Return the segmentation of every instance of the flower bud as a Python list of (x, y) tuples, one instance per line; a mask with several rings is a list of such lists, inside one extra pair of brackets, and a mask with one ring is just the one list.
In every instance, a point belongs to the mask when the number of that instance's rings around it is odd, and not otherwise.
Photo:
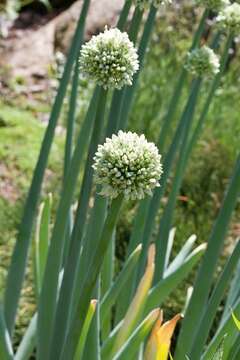
[(195, 49), (188, 53), (187, 58), (185, 65), (185, 68), (192, 74), (196, 76), (203, 77), (211, 77), (218, 73), (220, 68), (220, 66), (219, 57), (215, 54), (213, 50), (206, 46), (203, 46), (203, 47)]
[(239, 4), (235, 2), (234, 3), (228, 6), (227, 6), (219, 12), (219, 15), (218, 15), (216, 20), (219, 26), (219, 28), (225, 30), (234, 34), (237, 35), (240, 33), (240, 4)]
[(91, 40), (82, 46), (79, 62), (80, 64), (80, 69), (84, 75), (95, 81), (99, 85), (106, 89), (109, 88), (114, 88), (121, 89), (123, 86), (132, 84), (133, 76), (139, 68), (138, 56), (133, 44), (129, 39), (127, 33), (123, 32), (116, 28), (114, 29), (109, 29), (105, 28), (105, 31), (96, 36), (93, 36)]
[(119, 131), (117, 135), (113, 135), (111, 138), (107, 138), (104, 144), (99, 146), (94, 158), (95, 182), (102, 185), (101, 195), (115, 198), (122, 193), (127, 199), (142, 199), (147, 195), (151, 195), (154, 188), (159, 186), (159, 182), (162, 172), (161, 156), (157, 148), (154, 144), (147, 141), (144, 135), (139, 136), (135, 133)]
[(206, 8), (213, 11), (218, 11), (225, 7), (226, 6), (230, 4), (230, 1), (228, 0), (195, 0), (197, 4), (202, 5)]

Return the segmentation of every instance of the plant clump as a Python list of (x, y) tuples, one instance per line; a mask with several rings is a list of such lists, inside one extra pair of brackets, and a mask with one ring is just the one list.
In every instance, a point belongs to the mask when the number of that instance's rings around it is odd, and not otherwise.
[(220, 68), (220, 63), (219, 58), (214, 52), (212, 49), (206, 46), (201, 47), (193, 50), (188, 53), (186, 62), (185, 64), (185, 68), (192, 74), (196, 76), (203, 77), (211, 77), (215, 75), (219, 72)]

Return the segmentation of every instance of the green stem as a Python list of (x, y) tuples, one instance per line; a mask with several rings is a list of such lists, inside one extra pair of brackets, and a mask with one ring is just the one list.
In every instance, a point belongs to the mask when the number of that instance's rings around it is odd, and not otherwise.
[(51, 339), (56, 309), (56, 305), (58, 286), (58, 279), (62, 263), (63, 255), (66, 225), (67, 225), (69, 211), (72, 203), (74, 192), (78, 177), (83, 157), (85, 150), (88, 146), (97, 108), (98, 103), (91, 102), (89, 109), (79, 134), (78, 140), (73, 154), (66, 181), (59, 204), (56, 216), (56, 221), (53, 229), (45, 272), (39, 304), (38, 329), (38, 355), (40, 359), (48, 359)]
[(83, 6), (79, 20), (67, 60), (56, 98), (53, 106), (48, 125), (42, 144), (37, 164), (34, 173), (31, 186), (29, 192), (26, 202), (22, 219), (8, 274), (4, 302), (4, 309), (7, 326), (11, 335), (14, 327), (16, 313), (17, 309), (25, 273), (29, 248), (33, 226), (45, 170), (47, 165), (48, 158), (51, 147), (53, 141), (54, 133), (63, 103), (71, 73), (72, 67), (78, 55), (79, 50), (82, 43), (83, 35), (85, 24), (86, 15), (88, 11), (90, 0), (85, 0)]
[(129, 13), (133, 0), (126, 0), (124, 4), (124, 6), (122, 10), (117, 24), (117, 28), (122, 31), (124, 30), (127, 20)]
[[(142, 239), (144, 239), (143, 244), (143, 251), (140, 258), (138, 271), (137, 282), (140, 278), (143, 272), (146, 260), (146, 251), (151, 240), (156, 216), (159, 208), (160, 201), (165, 191), (166, 186), (167, 182), (174, 160), (176, 154), (178, 149), (179, 144), (182, 139), (184, 132), (185, 128), (185, 124), (191, 116), (189, 110), (192, 105), (191, 105), (194, 89), (197, 83), (193, 82), (192, 89), (191, 91), (180, 120), (173, 139), (167, 154), (164, 160), (163, 165), (164, 171), (161, 180), (161, 186), (155, 190), (150, 205), (147, 217), (143, 234)], [(134, 284), (134, 289), (137, 284), (138, 283)]]
[[(70, 307), (72, 291), (72, 287), (75, 279), (74, 273), (79, 259), (81, 246), (82, 246), (81, 239), (75, 228), (73, 231), (68, 258), (66, 264), (62, 283), (59, 296), (53, 331), (53, 336), (51, 346), (51, 354), (58, 358), (61, 352), (62, 347), (67, 331), (68, 325), (67, 327), (70, 311)], [(83, 195), (83, 189), (86, 190), (84, 184), (89, 180), (91, 184), (91, 179), (89, 179), (89, 172), (92, 178), (91, 164), (93, 156), (96, 150), (99, 139), (101, 136), (101, 129), (103, 128), (105, 109), (107, 97), (107, 92), (100, 88), (100, 93), (96, 90), (91, 105), (97, 107), (96, 113), (94, 113), (95, 120), (94, 121), (94, 125), (88, 157), (87, 166), (87, 171), (85, 172), (83, 186), (80, 194)], [(81, 213), (77, 212), (75, 224), (79, 225), (78, 221), (81, 221)], [(96, 94), (98, 94), (98, 100), (96, 103), (95, 98)], [(88, 201), (84, 202), (84, 207), (88, 205)], [(91, 189), (89, 186), (89, 193)], [(82, 233), (83, 229), (80, 230)], [(70, 174), (68, 176), (69, 179)]]
[(202, 353), (214, 320), (216, 314), (222, 299), (228, 286), (230, 280), (235, 269), (240, 256), (240, 240), (238, 242), (233, 251), (233, 252), (225, 266), (221, 275), (216, 285), (206, 308), (202, 316), (200, 323), (197, 327), (197, 331), (195, 337), (192, 347), (190, 355), (191, 360), (196, 360), (200, 358)]
[(67, 338), (62, 355), (60, 360), (68, 360), (72, 359), (74, 354), (76, 350), (77, 342), (81, 334), (87, 311), (91, 297), (92, 292), (94, 287), (105, 255), (115, 227), (117, 222), (123, 199), (124, 197), (120, 196), (113, 200), (107, 216), (101, 236), (100, 240), (96, 246), (92, 259), (88, 268), (87, 274), (81, 287), (81, 291), (79, 296), (79, 300)]
[[(76, 113), (77, 98), (78, 92), (79, 70), (78, 58), (75, 65), (72, 82), (72, 86), (69, 103), (69, 109), (67, 119), (67, 125), (66, 140), (65, 147), (64, 166), (63, 183), (63, 187), (66, 180), (72, 155), (73, 148), (74, 128), (75, 119)], [(63, 263), (64, 263), (68, 253), (69, 247), (72, 219), (72, 213), (70, 208), (68, 216), (69, 217), (68, 224), (66, 229), (65, 238), (66, 236), (65, 242), (64, 259)]]
[(166, 262), (166, 258), (167, 248), (169, 233), (171, 228), (172, 220), (172, 216), (176, 203), (177, 199), (177, 195), (179, 191), (181, 184), (185, 168), (185, 160), (187, 152), (187, 144), (191, 127), (194, 117), (195, 110), (199, 92), (201, 83), (201, 78), (195, 81), (193, 90), (189, 100), (189, 106), (185, 115), (184, 124), (185, 122), (185, 127), (182, 140), (182, 144), (180, 150), (175, 177), (174, 178), (171, 189), (167, 205), (164, 210), (161, 220), (158, 234), (156, 240), (156, 258), (157, 258), (154, 282), (158, 282), (163, 276), (165, 268)]
[[(202, 313), (202, 310), (205, 306), (207, 301), (213, 278), (215, 268), (216, 268), (218, 258), (221, 251), (232, 213), (235, 207), (240, 191), (240, 184), (239, 180), (240, 176), (240, 155), (235, 166), (234, 173), (222, 206), (208, 242), (208, 247), (198, 273), (194, 286), (194, 290), (183, 322), (182, 327), (178, 341), (176, 353), (176, 360), (181, 359), (190, 351), (196, 332), (196, 325), (199, 321)], [(188, 337), (190, 333), (192, 337)]]

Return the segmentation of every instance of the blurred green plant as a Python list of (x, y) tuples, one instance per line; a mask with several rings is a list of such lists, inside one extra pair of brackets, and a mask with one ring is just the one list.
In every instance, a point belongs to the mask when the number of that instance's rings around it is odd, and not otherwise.
[[(238, 241), (215, 285), (213, 279), (230, 222), (240, 191), (240, 157), (238, 158), (221, 207), (207, 244), (202, 244), (192, 250), (196, 237), (192, 236), (172, 260), (172, 252), (175, 232), (172, 228), (175, 206), (187, 164), (196, 143), (200, 136), (212, 101), (224, 73), (233, 39), (231, 31), (224, 37), (213, 31), (208, 46), (221, 54), (218, 72), (210, 79), (205, 79), (205, 73), (201, 71), (190, 77), (184, 65), (164, 118), (156, 147), (151, 143), (147, 143), (144, 137), (126, 131), (139, 79), (138, 62), (142, 69), (147, 48), (156, 18), (158, 7), (156, 2), (151, 2), (146, 10), (135, 5), (128, 31), (128, 35), (124, 32), (132, 4), (131, 0), (125, 2), (118, 23), (119, 30), (114, 38), (108, 29), (91, 43), (88, 65), (98, 84), (95, 88), (84, 120), (74, 142), (79, 69), (78, 61), (90, 0), (85, 0), (50, 117), (31, 185), (10, 266), (6, 283), (3, 305), (0, 309), (0, 359), (28, 359), (35, 351), (38, 360), (104, 359), (145, 358), (166, 360), (169, 354), (171, 338), (178, 315), (174, 320), (159, 326), (159, 308), (167, 298), (187, 276), (204, 255), (199, 268), (192, 292), (188, 292), (180, 334), (178, 338), (174, 358), (181, 360), (187, 356), (191, 359), (211, 359), (216, 353), (225, 334), (224, 353), (226, 357), (235, 350), (238, 332), (227, 309), (214, 335), (208, 343), (208, 337), (219, 306), (229, 285), (233, 290), (239, 273), (232, 279), (239, 260), (240, 246)], [(37, 222), (34, 252), (36, 300), (36, 311), (15, 353), (12, 340), (34, 225), (44, 177), (57, 123), (66, 94), (67, 84), (71, 84), (67, 122), (62, 188), (52, 228), (50, 224), (51, 202), (49, 197), (41, 206)], [(133, 228), (125, 260), (121, 271), (115, 277), (115, 233), (124, 198), (142, 199), (136, 211)], [(205, 9), (189, 50), (199, 49), (210, 11)], [(235, 314), (240, 314), (240, 295), (232, 291), (225, 305), (231, 305)], [(188, 96), (174, 126), (174, 118), (186, 84)], [(144, 347), (153, 327), (152, 335), (160, 336), (152, 349), (151, 339), (144, 355)], [(169, 181), (171, 189), (161, 212), (161, 218), (159, 222), (159, 209)], [(163, 174), (158, 188), (158, 181), (161, 174), (158, 151), (163, 154)], [(207, 81), (207, 95), (200, 100), (200, 91)], [(73, 211), (74, 193), (79, 192), (77, 210)], [(103, 169), (93, 166), (93, 162), (100, 158)], [(97, 186), (94, 182), (94, 176), (101, 174), (101, 180)], [(83, 175), (80, 185), (78, 179), (81, 170)], [(154, 196), (142, 198), (152, 191)], [(106, 190), (101, 193), (103, 181)], [(126, 69), (130, 62), (133, 70)], [(119, 147), (113, 146), (117, 138)], [(134, 49), (138, 49), (138, 60)]]

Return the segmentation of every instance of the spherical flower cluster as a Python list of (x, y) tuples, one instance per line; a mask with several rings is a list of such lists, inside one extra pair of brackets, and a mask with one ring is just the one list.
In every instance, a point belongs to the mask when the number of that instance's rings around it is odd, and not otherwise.
[(240, 4), (239, 4), (235, 2), (234, 3), (226, 7), (220, 11), (218, 16), (216, 20), (220, 28), (228, 31), (234, 33), (232, 34), (238, 35), (240, 32)]
[(203, 47), (195, 49), (188, 53), (187, 58), (185, 65), (185, 68), (192, 74), (196, 76), (203, 77), (211, 77), (218, 73), (220, 68), (220, 66), (219, 57), (215, 54), (213, 50), (206, 46), (203, 46)]
[(120, 89), (126, 85), (131, 85), (134, 73), (139, 69), (139, 65), (137, 52), (133, 44), (129, 39), (127, 33), (123, 33), (118, 29), (109, 29), (105, 28), (105, 31), (96, 36), (93, 36), (91, 40), (85, 44), (82, 48), (79, 61), (81, 70), (84, 75), (95, 81), (99, 85), (104, 87), (105, 89), (110, 88), (115, 88)]
[(164, 5), (171, 4), (172, 2), (172, 0), (135, 0), (136, 5), (140, 7), (142, 9), (143, 9), (152, 5), (156, 7), (156, 8), (160, 6), (160, 5)]
[(99, 146), (94, 158), (94, 162), (93, 167), (95, 171), (95, 182), (102, 185), (101, 195), (115, 198), (121, 194), (130, 199), (142, 199), (147, 195), (151, 195), (154, 188), (159, 186), (159, 182), (162, 172), (161, 157), (156, 146), (154, 144), (147, 141), (144, 135), (139, 136), (135, 133), (119, 131), (117, 135), (113, 135), (111, 138), (107, 138), (104, 144)]
[(196, 0), (197, 4), (205, 6), (206, 8), (214, 11), (218, 11), (225, 7), (226, 6), (230, 4), (230, 1), (228, 0)]

